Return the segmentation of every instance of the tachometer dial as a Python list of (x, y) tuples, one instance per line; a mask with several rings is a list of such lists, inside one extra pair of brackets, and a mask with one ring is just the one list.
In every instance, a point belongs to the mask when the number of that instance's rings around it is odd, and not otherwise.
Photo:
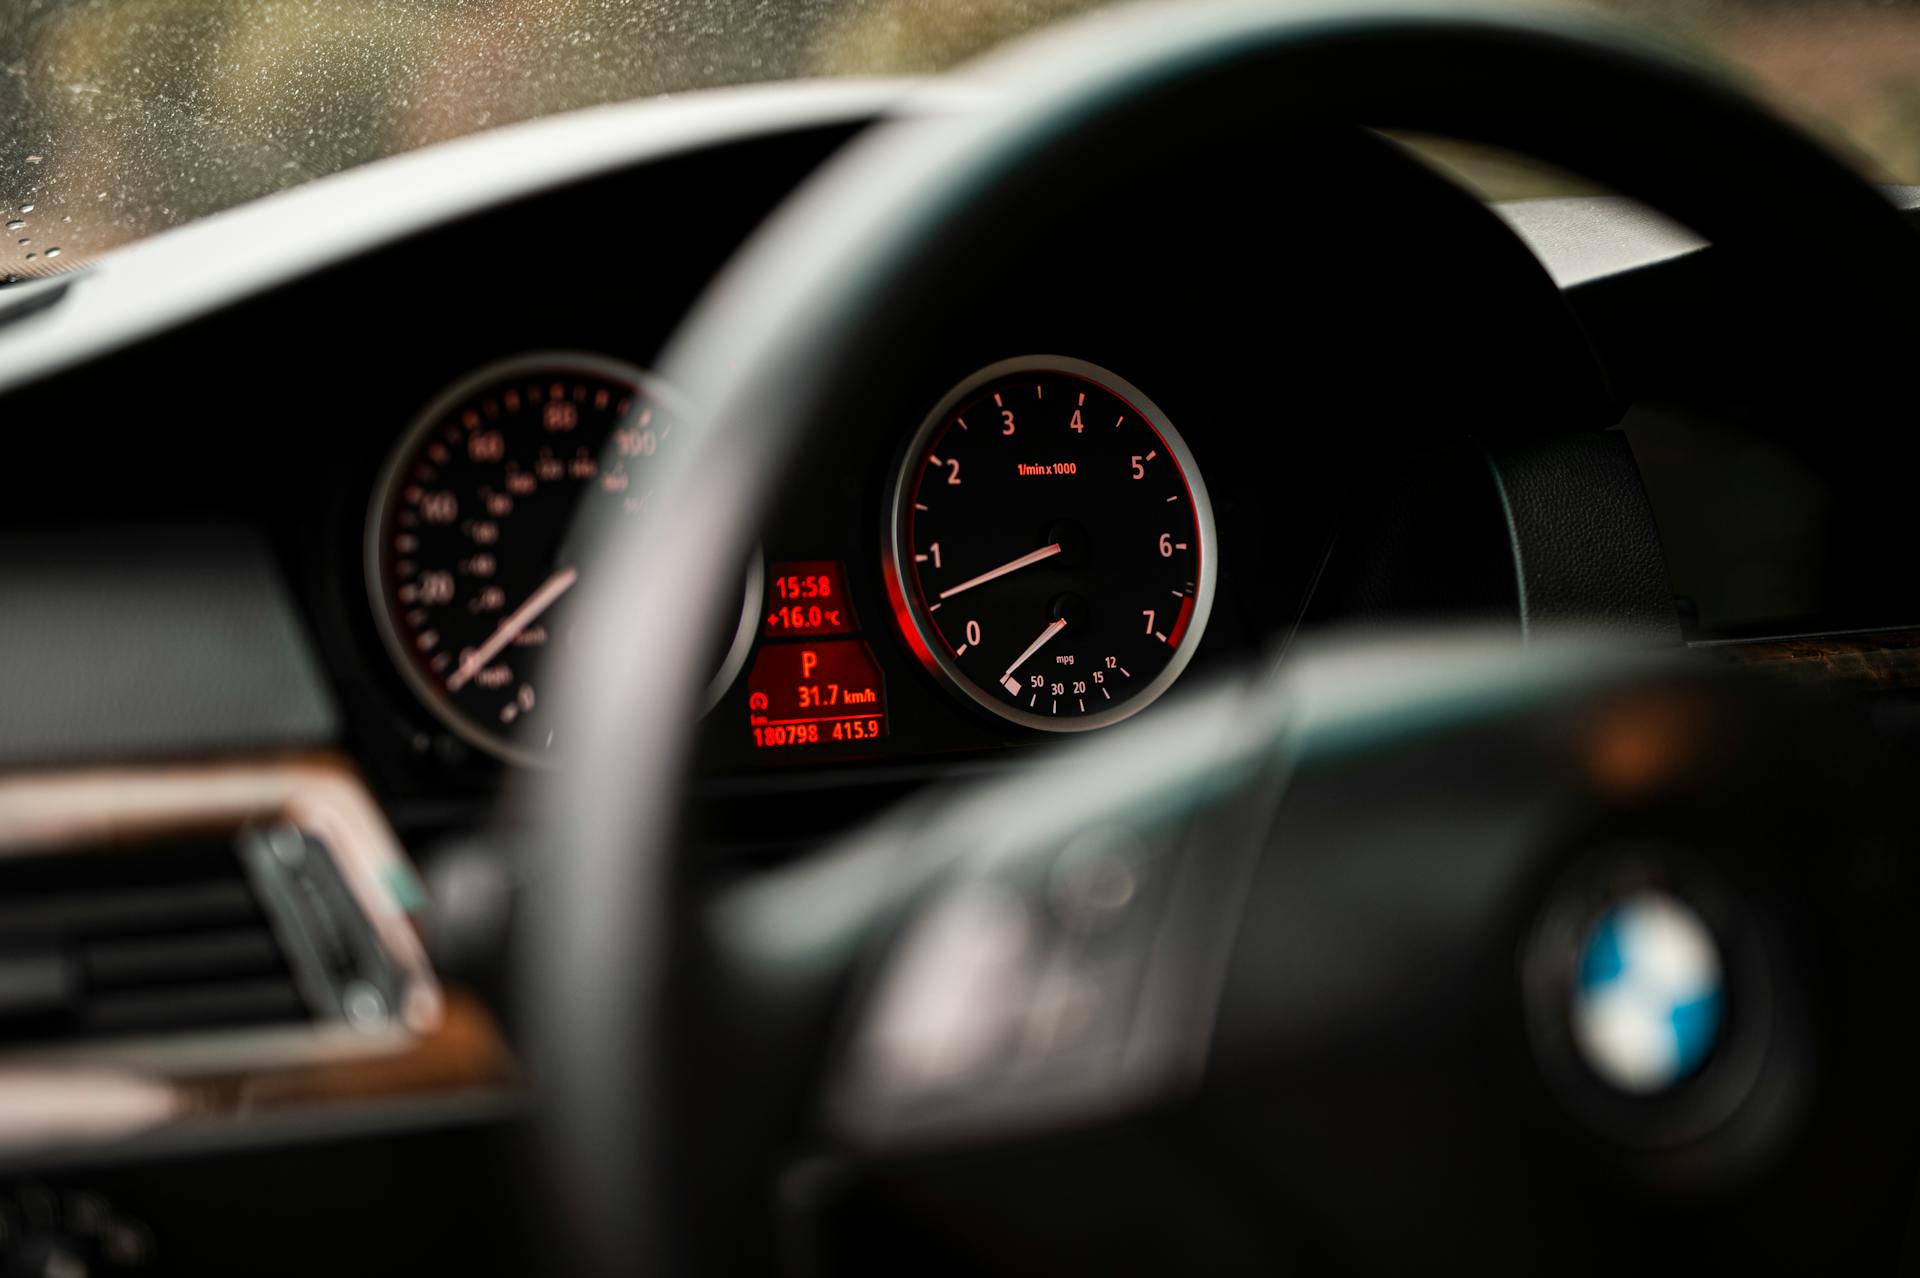
[[(556, 742), (538, 683), (537, 659), (566, 643), (580, 568), (570, 536), (583, 503), (602, 503), (629, 517), (645, 503), (653, 459), (675, 429), (671, 394), (641, 369), (593, 355), (543, 352), (490, 366), (451, 388), (425, 410), (398, 445), (375, 499), (369, 529), (369, 577), (377, 618), (400, 669), (431, 710), (462, 738), (504, 758), (528, 763), (545, 757)], [(741, 629), (716, 682), (729, 681), (745, 657), (759, 603), (758, 583), (751, 582)]]
[(984, 369), (948, 395), (915, 435), (894, 490), (890, 583), (909, 639), (926, 664), (962, 694), (1004, 718), (1040, 729), (1064, 731), (1101, 726), (1140, 710), (1173, 683), (1192, 655), (1210, 612), (1215, 572), (1214, 525), (1206, 491), (1185, 443), (1161, 411), (1139, 391), (1107, 370), (1062, 356), (1013, 359)]

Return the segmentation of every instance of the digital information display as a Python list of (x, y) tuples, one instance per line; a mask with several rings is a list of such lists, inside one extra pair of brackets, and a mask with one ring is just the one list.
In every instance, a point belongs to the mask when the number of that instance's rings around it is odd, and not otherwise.
[(876, 740), (887, 733), (881, 673), (867, 645), (859, 639), (831, 639), (822, 641), (763, 644), (748, 675), (749, 721), (755, 748), (768, 750)]
[(806, 637), (853, 634), (858, 627), (846, 590), (844, 567), (839, 561), (777, 561), (770, 565), (767, 612), (763, 619), (762, 634), (766, 637)]

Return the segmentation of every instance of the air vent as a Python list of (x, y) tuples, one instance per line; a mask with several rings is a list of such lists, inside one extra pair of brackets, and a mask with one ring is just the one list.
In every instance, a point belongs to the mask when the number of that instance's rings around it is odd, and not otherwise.
[(216, 1032), (341, 1024), (364, 1035), (388, 1031), (405, 1003), (407, 980), (347, 884), (329, 847), (285, 821), (194, 836), (116, 845), (0, 855), (0, 1049), (127, 1039), (165, 1040)]
[(298, 1024), (314, 1018), (256, 878), (249, 873), (232, 833), (106, 849), (0, 857), (0, 1046), (84, 1041)]

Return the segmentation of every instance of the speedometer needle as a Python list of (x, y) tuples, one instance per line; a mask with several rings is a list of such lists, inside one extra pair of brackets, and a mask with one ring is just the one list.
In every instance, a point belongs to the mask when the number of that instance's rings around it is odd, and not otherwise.
[(943, 600), (1061, 553), (1063, 547), (1058, 543), (1052, 543), (951, 587), (940, 592), (938, 597)]
[(569, 589), (578, 579), (578, 569), (567, 567), (554, 574), (505, 619), (486, 641), (467, 655), (446, 682), (448, 692), (456, 692), (482, 670), (507, 646)]
[(1002, 684), (1011, 683), (1013, 674), (1030, 658), (1043, 647), (1056, 635), (1067, 626), (1067, 620), (1061, 617), (1050, 624), (1040, 634), (1003, 672)]

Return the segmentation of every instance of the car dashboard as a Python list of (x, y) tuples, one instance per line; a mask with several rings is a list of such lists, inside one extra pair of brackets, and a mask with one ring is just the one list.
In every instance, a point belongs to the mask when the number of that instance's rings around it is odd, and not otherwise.
[[(1183, 169), (1140, 173), (1132, 190), (1095, 189), (971, 285), (932, 343), (875, 366), (869, 393), (786, 471), (735, 586), (740, 606), (713, 647), (695, 766), (692, 834), (717, 866), (791, 859), (934, 781), (1016, 769), (1041, 751), (1308, 644), (1393, 624), (1470, 624), (1535, 634), (1578, 623), (1905, 690), (1904, 629), (1920, 623), (1920, 601), (1886, 562), (1899, 540), (1898, 475), (1805, 424), (1884, 412), (1871, 385), (1834, 379), (1826, 356), (1741, 309), (1710, 250), (1621, 202), (1585, 199), (1490, 210), (1391, 139), (1292, 137), (1284, 168), (1248, 159), (1248, 137), (1217, 138)], [(218, 810), (262, 892), (358, 900), (369, 916), (424, 915), (479, 832), (511, 829), (528, 780), (564, 763), (541, 671), (567, 658), (566, 610), (581, 564), (567, 529), (583, 502), (642, 513), (652, 463), (699, 420), (669, 376), (674, 332), (761, 220), (901, 95), (901, 86), (797, 84), (584, 113), (390, 160), (217, 217), (68, 275), (0, 291), (0, 657), (0, 757), (17, 776), (71, 780), (56, 814), (0, 792), (0, 848), (117, 843), (127, 830), (174, 829), (163, 790), (175, 780)], [(455, 1090), (510, 1107), (516, 1071), (495, 1025), (461, 986), (497, 978), (498, 958), (381, 924), (351, 962), (318, 977), (330, 1025), (413, 1026), (420, 1042), (401, 1070), (254, 1074), (270, 1051), (197, 1083), (204, 1112), (362, 1099)], [(149, 805), (92, 817), (102, 775), (153, 779)], [(349, 855), (341, 883), (307, 879), (300, 839), (325, 835)]]
[[(797, 461), (742, 578), (741, 622), (718, 641), (703, 735), (703, 775), (719, 793), (889, 783), (1007, 761), (1058, 736), (1144, 709), (1163, 690), (1280, 650), (1299, 627), (1365, 613), (1324, 581), (1352, 492), (1336, 461), (1360, 431), (1395, 449), (1397, 429), (1374, 426), (1382, 401), (1454, 394), (1485, 355), (1436, 339), (1430, 364), (1390, 371), (1337, 421), (1308, 378), (1375, 376), (1333, 333), (1362, 327), (1376, 336), (1435, 324), (1440, 283), (1412, 246), (1343, 265), (1341, 286), (1287, 264), (1234, 279), (1226, 262), (1198, 272), (1149, 238), (1166, 211), (1151, 200), (1068, 241), (1043, 239), (991, 281), (913, 370), (885, 370), (901, 386), (893, 413), (855, 412), (827, 447)], [(566, 517), (583, 492), (639, 510), (652, 449), (671, 446), (674, 389), (653, 372), (678, 321), (760, 219), (860, 125), (857, 117), (810, 128), (775, 127), (503, 202), (354, 253), (11, 393), (10, 472), (24, 478), (8, 522), (37, 540), (141, 544), (170, 529), (260, 540), (291, 590), (350, 753), (406, 829), (453, 828), (486, 810), (519, 770), (550, 766), (532, 660), (550, 637), (563, 660), (563, 626), (531, 625), (471, 670), (467, 659), (555, 572)], [(1020, 576), (974, 594), (987, 617), (935, 621), (941, 588), (1048, 541), (1044, 522), (1002, 535), (1023, 490), (1075, 482), (1072, 467), (1164, 470), (1171, 523), (1121, 489), (1075, 544), (1032, 572), (1092, 593), (1092, 560), (1107, 583), (1090, 619), (1074, 589), (1020, 602), (1044, 629), (1050, 606), (1078, 609), (1073, 632), (1021, 670), (968, 662), (969, 620), (995, 632), (972, 649), (1011, 659), (1025, 612), (998, 604)], [(940, 493), (969, 503), (913, 546), (905, 525), (932, 494), (902, 467), (938, 452), (931, 431), (965, 432), (966, 395), (1040, 394), (1045, 379), (1061, 403), (1063, 448), (1010, 439), (979, 473), (1026, 477), (985, 492), (942, 475)], [(1577, 325), (1531, 261), (1487, 225), (1471, 228), (1490, 255), (1474, 265), (1475, 287), (1519, 304), (1493, 359), (1502, 383), (1538, 384), (1521, 364), (1592, 373)], [(1468, 616), (1514, 607), (1497, 532), (1470, 549), (1428, 593)], [(1357, 239), (1402, 219), (1366, 199), (1295, 212), (1296, 234)], [(1290, 298), (1302, 309), (1295, 348), (1248, 337), (1249, 319)], [(1065, 425), (1076, 389), (1142, 427)], [(1461, 232), (1447, 191), (1416, 240)], [(535, 420), (549, 391), (575, 402), (562, 434)], [(95, 459), (76, 484), (69, 423), (82, 420)], [(77, 295), (113, 284), (111, 263), (60, 281)], [(594, 457), (618, 424), (631, 449), (599, 475)], [(47, 317), (36, 306), (11, 319), (15, 345)]]
[[(760, 218), (858, 126), (841, 124), (753, 136), (478, 211), (290, 281), (12, 394), (9, 470), (26, 477), (8, 519), (37, 542), (82, 544), (113, 560), (177, 533), (260, 542), (291, 594), (349, 753), (405, 832), (454, 831), (490, 809), (518, 772), (553, 765), (538, 713), (535, 638), (564, 660), (563, 627), (533, 626), (464, 678), (461, 665), (554, 570), (566, 519), (582, 492), (638, 510), (653, 449), (671, 446), (674, 389), (652, 372), (676, 324)], [(1244, 360), (1206, 319), (1206, 290), (1117, 233), (1045, 245), (981, 288), (978, 314), (953, 317), (949, 343), (917, 368), (898, 417), (851, 417), (831, 445), (796, 463), (742, 578), (740, 625), (718, 642), (701, 754), (706, 781), (719, 795), (907, 785), (950, 769), (1001, 765), (1057, 736), (1145, 708), (1172, 680), (1137, 698), (1121, 682), (1166, 672), (1192, 682), (1278, 649), (1301, 621), (1330, 554), (1343, 493), (1290, 429), (1285, 369)], [(1117, 489), (1115, 515), (1136, 545), (1076, 546), (1057, 559), (1104, 557), (1110, 582), (1142, 581), (1138, 598), (1098, 599), (1098, 641), (1019, 671), (961, 672), (969, 629), (959, 620), (936, 663), (941, 630), (907, 598), (955, 583), (959, 566), (927, 562), (943, 552), (985, 570), (1018, 487), (1069, 483), (1073, 466), (1166, 469), (1152, 502), (1178, 501), (1172, 523)], [(926, 477), (902, 475), (917, 430), (942, 426), (941, 398), (960, 387), (984, 396), (1044, 378), (1062, 405), (1062, 441), (1024, 452), (1026, 435), (981, 458), (981, 471), (1027, 477), (983, 494), (919, 547), (892, 544)], [(84, 417), (95, 463), (71, 486), (73, 438), (61, 424)], [(1065, 400), (1092, 388), (1103, 417), (1089, 436)], [(1001, 710), (977, 693), (1016, 673), (1024, 691)], [(600, 475), (594, 459), (616, 429), (632, 444)], [(936, 478), (941, 494), (960, 498), (956, 460)], [(1138, 437), (1119, 425), (1137, 402), (1146, 405)], [(994, 641), (1016, 655), (1011, 616)], [(1063, 536), (1100, 541), (1103, 528), (1076, 527)], [(1025, 601), (1044, 628), (1049, 600)], [(536, 491), (566, 490), (545, 510)], [(185, 731), (170, 749), (196, 752)]]
[[(723, 837), (805, 841), (888, 797), (950, 772), (1005, 766), (1062, 735), (1146, 710), (1161, 691), (1281, 653), (1298, 635), (1388, 620), (1519, 621), (1528, 591), (1522, 546), (1493, 469), (1541, 423), (1620, 426), (1635, 458), (1626, 546), (1658, 526), (1677, 601), (1655, 580), (1621, 587), (1657, 630), (1698, 639), (1907, 625), (1904, 593), (1837, 546), (1889, 536), (1869, 489), (1885, 477), (1796, 439), (1789, 462), (1774, 444), (1818, 395), (1826, 412), (1855, 389), (1772, 370), (1778, 402), (1757, 407), (1744, 380), (1769, 356), (1725, 304), (1703, 246), (1628, 202), (1597, 198), (1510, 205), (1499, 221), (1392, 143), (1293, 139), (1296, 172), (1329, 176), (1304, 199), (1270, 176), (1232, 178), (1246, 208), (1191, 207), (1218, 184), (1197, 168), (1246, 142), (1229, 137), (1185, 172), (1143, 174), (1135, 192), (1091, 192), (1085, 225), (1041, 236), (979, 287), (912, 367), (875, 369), (879, 406), (855, 405), (828, 444), (795, 462), (741, 579), (738, 623), (715, 641), (699, 776)], [(181, 532), (259, 542), (290, 597), (332, 715), (326, 732), (364, 772), (403, 835), (432, 841), (478, 824), (524, 772), (551, 766), (535, 658), (564, 659), (564, 624), (552, 613), (470, 662), (554, 577), (579, 494), (642, 509), (649, 463), (687, 409), (656, 373), (676, 326), (760, 220), (867, 122), (893, 108), (899, 84), (772, 86), (547, 122), (456, 145), (440, 171), (466, 170), (435, 207), (378, 209), (379, 191), (417, 190), (407, 155), (333, 183), (370, 191), (294, 192), (237, 214), (232, 261), (216, 261), (220, 221), (145, 247), (155, 277), (116, 261), (0, 294), (13, 536), (111, 562)], [(1024, 369), (1118, 404), (1145, 403), (1143, 443), (1040, 420), (981, 462), (999, 488), (936, 485), (967, 508), (909, 542), (939, 437), (962, 442), (968, 401), (1008, 392)], [(939, 613), (957, 580), (1054, 544), (1045, 519), (1009, 532), (1024, 490), (1092, 481), (1048, 472), (1059, 463), (1114, 471), (1167, 466), (1171, 523), (1118, 489), (1080, 543)], [(1719, 606), (1729, 576), (1779, 577), (1825, 539), (1824, 575), (1852, 579), (1842, 601), (1781, 595)], [(1719, 509), (1712, 467), (1730, 457), (1787, 474)], [(1763, 529), (1736, 543), (1744, 529), (1831, 517), (1848, 524), (1750, 562)], [(781, 836), (754, 829), (732, 800), (763, 792), (787, 801)], [(1077, 609), (1073, 631), (1015, 669), (1004, 664), (1060, 612)], [(155, 737), (165, 755), (215, 749), (183, 722)], [(548, 390), (577, 402), (563, 434), (536, 420)], [(11, 757), (63, 763), (59, 742), (18, 741)], [(89, 300), (135, 317), (127, 332), (82, 311)], [(1245, 255), (1281, 198), (1272, 253)], [(1425, 353), (1382, 368), (1372, 353), (1389, 347)], [(1036, 428), (1073, 446), (1024, 451)], [(628, 449), (595, 470), (616, 429)], [(1725, 451), (1736, 432), (1768, 450)], [(303, 261), (274, 241), (298, 231)]]

